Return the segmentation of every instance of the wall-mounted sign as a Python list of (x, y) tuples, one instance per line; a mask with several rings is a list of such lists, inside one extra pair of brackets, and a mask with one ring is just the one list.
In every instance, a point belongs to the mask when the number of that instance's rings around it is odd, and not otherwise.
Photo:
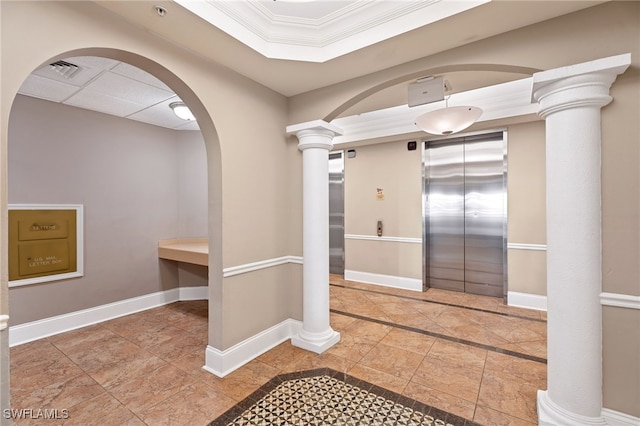
[(9, 205), (9, 286), (17, 286), (70, 278), (83, 276), (83, 241), (82, 234), (83, 214), (82, 205)]

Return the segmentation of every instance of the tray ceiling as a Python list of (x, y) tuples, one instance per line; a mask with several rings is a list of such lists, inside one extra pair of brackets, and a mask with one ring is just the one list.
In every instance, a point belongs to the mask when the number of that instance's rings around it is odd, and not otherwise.
[[(120, 18), (204, 59), (231, 69), (285, 96), (292, 96), (390, 68), (478, 40), (595, 5), (602, 1), (541, 2), (537, 1), (439, 0), (211, 0), (107, 1), (95, 0), (94, 4), (115, 14)], [(172, 113), (169, 103), (180, 100), (171, 89), (151, 75), (126, 63), (95, 57), (63, 58), (79, 69), (65, 76), (47, 64), (34, 71), (23, 84), (19, 93), (76, 107), (88, 109), (178, 130), (198, 130), (197, 122), (184, 122)], [(469, 90), (524, 77), (520, 75), (499, 75), (477, 72), (446, 75), (455, 91)], [(387, 89), (347, 112), (353, 114), (406, 103), (407, 82)], [(161, 7), (165, 13), (159, 14), (156, 7)]]
[(491, 0), (448, 1), (434, 0), (408, 0), (400, 1), (380, 0), (336, 1), (289, 0), (220, 1), (173, 0), (183, 7), (268, 58), (312, 62), (324, 62), (449, 17), (467, 11)]

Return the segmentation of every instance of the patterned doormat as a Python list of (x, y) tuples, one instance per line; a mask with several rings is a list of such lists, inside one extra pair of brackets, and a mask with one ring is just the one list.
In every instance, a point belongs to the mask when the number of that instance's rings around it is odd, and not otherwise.
[(314, 370), (279, 375), (212, 422), (208, 426), (281, 425), (339, 425), (362, 426), (393, 425), (430, 426), (480, 426), (473, 422), (427, 405), (377, 386), (331, 369), (325, 368)]

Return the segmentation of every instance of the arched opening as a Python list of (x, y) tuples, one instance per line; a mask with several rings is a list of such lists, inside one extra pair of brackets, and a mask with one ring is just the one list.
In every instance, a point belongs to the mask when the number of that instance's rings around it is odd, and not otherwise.
[[(534, 73), (541, 70), (522, 66), (497, 64), (453, 64), (424, 69), (380, 82), (362, 90), (352, 96), (324, 117), (325, 121), (329, 122), (343, 115), (361, 102), (382, 92), (386, 99), (399, 100), (401, 105), (406, 102), (406, 84), (422, 77), (448, 75), (457, 74), (454, 86), (454, 92), (482, 87), (530, 76)], [(473, 85), (471, 88), (465, 78), (458, 80), (461, 75), (473, 75)], [(383, 92), (388, 89), (393, 89), (393, 92)], [(462, 82), (458, 88), (458, 81)], [(393, 95), (400, 92), (399, 96)]]
[[(143, 301), (142, 307), (161, 304), (168, 293), (179, 294), (181, 268), (158, 259), (158, 240), (189, 236), (204, 236), (213, 247), (221, 247), (221, 185), (220, 150), (215, 127), (203, 104), (183, 80), (160, 64), (142, 56), (121, 50), (96, 48), (65, 52), (44, 62), (48, 64), (66, 58), (91, 56), (134, 67), (153, 75), (189, 106), (197, 118), (200, 130), (184, 136), (173, 130), (20, 95), (14, 96), (8, 124), (8, 202), (24, 204), (61, 204), (74, 203), (84, 205), (85, 268), (83, 277), (7, 289), (10, 308), (18, 324), (52, 317), (59, 318), (73, 314), (67, 329), (84, 326), (83, 322), (104, 305), (125, 307), (121, 314), (114, 313), (111, 317), (125, 314), (132, 306), (130, 300)], [(222, 284), (220, 250), (213, 249), (209, 264), (214, 266), (197, 272), (188, 266), (183, 272), (204, 282), (200, 293), (206, 297)], [(205, 211), (180, 211), (181, 201), (199, 207)], [(209, 330), (208, 338), (199, 343), (201, 353), (215, 331)], [(193, 160), (201, 162), (196, 168), (182, 163)], [(184, 192), (191, 189), (198, 184), (199, 195)], [(188, 200), (193, 196), (198, 197), (204, 192), (204, 200)], [(219, 307), (209, 307), (214, 316)], [(29, 311), (38, 310), (33, 317)]]

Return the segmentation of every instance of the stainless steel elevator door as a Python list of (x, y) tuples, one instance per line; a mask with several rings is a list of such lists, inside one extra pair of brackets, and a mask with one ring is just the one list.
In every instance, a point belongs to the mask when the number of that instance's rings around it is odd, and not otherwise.
[(461, 140), (430, 144), (425, 151), (424, 161), (425, 265), (425, 284), (429, 287), (500, 297), (504, 297), (505, 287), (506, 199), (504, 142), (501, 133), (482, 139)]
[(465, 276), (464, 271), (465, 233), (464, 202), (465, 198), (464, 187), (464, 150), (462, 144), (430, 147), (426, 152), (428, 176), (426, 176), (428, 182), (427, 203), (427, 217), (429, 228), (428, 238), (425, 240), (427, 245), (428, 286), (438, 288), (460, 291), (464, 291)]
[(344, 258), (344, 164), (343, 151), (329, 153), (329, 255), (330, 273), (343, 275), (345, 263)]

